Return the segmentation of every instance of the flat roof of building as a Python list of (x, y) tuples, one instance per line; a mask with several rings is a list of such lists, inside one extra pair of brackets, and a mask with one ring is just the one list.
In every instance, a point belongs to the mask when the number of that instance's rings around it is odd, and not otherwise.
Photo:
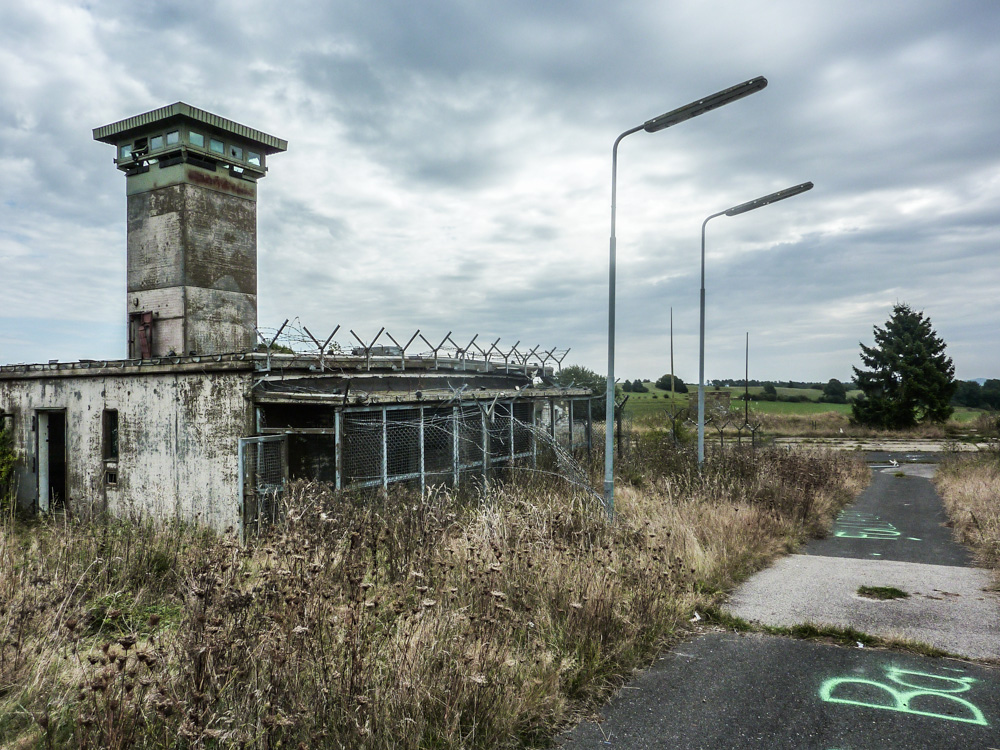
[[(368, 376), (372, 378), (390, 376), (398, 379), (409, 374), (430, 373), (463, 373), (494, 378), (513, 378), (530, 382), (533, 375), (551, 375), (553, 370), (539, 362), (511, 363), (480, 358), (410, 355), (363, 356), (339, 354), (321, 356), (317, 354), (246, 352), (210, 355), (171, 356), (146, 359), (97, 360), (0, 365), (0, 380), (111, 375), (126, 375), (185, 372), (240, 370), (257, 372), (268, 378), (289, 375), (319, 379)], [(270, 388), (280, 390), (281, 386), (271, 384)]]

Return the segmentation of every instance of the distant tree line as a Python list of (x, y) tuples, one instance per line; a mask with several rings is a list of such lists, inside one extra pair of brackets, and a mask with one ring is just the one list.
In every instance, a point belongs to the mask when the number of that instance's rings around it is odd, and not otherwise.
[(955, 393), (951, 400), (952, 405), (976, 408), (1000, 410), (1000, 379), (988, 379), (981, 385), (975, 381), (959, 381)]
[(625, 380), (621, 387), (621, 391), (628, 393), (648, 393), (649, 389), (644, 384), (641, 380), (637, 379), (632, 381)]
[(671, 391), (671, 377), (673, 380), (673, 389), (675, 393), (688, 393), (688, 387), (680, 377), (668, 373), (663, 375), (656, 381), (655, 385), (659, 390)]
[[(769, 385), (773, 387), (777, 387), (793, 389), (811, 389), (820, 390), (824, 388), (825, 384), (821, 382), (795, 381), (764, 381), (752, 379), (748, 382), (749, 387), (763, 387)], [(744, 379), (714, 379), (709, 381), (709, 384), (714, 387), (747, 387), (747, 381)]]

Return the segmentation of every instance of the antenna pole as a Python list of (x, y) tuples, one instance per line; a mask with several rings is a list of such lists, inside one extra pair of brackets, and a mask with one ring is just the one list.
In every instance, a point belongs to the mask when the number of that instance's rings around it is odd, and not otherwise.
[(749, 346), (749, 331), (746, 335), (745, 381), (745, 424), (749, 424), (748, 411), (748, 406), (749, 402), (748, 395), (748, 368)]

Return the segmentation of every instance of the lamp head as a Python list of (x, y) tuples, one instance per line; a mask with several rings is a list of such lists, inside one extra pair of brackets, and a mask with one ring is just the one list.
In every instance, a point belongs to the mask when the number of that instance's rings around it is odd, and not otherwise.
[(649, 120), (643, 125), (643, 129), (647, 132), (653, 133), (692, 118), (761, 90), (767, 86), (767, 79), (763, 77), (757, 77), (744, 82)]
[(807, 191), (815, 187), (811, 181), (791, 187), (776, 192), (739, 205), (729, 209), (723, 213), (727, 216), (732, 216), (747, 212), (794, 196)]

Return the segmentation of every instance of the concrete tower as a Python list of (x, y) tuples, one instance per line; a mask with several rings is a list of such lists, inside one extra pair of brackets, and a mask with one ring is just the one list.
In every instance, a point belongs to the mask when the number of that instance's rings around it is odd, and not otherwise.
[(288, 142), (180, 102), (95, 129), (94, 139), (117, 147), (116, 167), (126, 174), (127, 212), (127, 261), (128, 357), (135, 358), (248, 351), (254, 347), (257, 318), (257, 239), (256, 216), (257, 180), (266, 174), (266, 157), (286, 150)]

